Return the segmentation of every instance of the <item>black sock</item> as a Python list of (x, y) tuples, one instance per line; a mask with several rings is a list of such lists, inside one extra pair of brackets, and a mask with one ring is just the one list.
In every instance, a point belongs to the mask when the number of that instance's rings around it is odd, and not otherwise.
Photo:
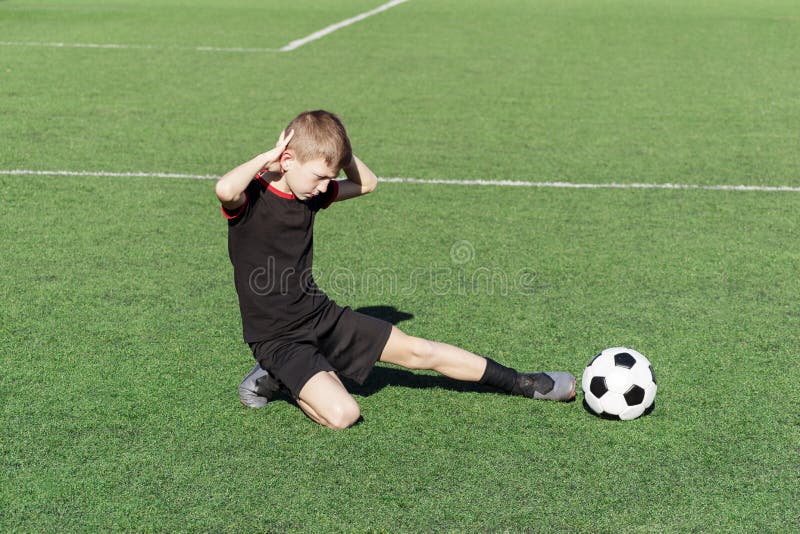
[(496, 387), (509, 393), (513, 392), (515, 388), (518, 374), (516, 370), (502, 365), (489, 358), (485, 358), (487, 362), (486, 368), (484, 374), (479, 383)]

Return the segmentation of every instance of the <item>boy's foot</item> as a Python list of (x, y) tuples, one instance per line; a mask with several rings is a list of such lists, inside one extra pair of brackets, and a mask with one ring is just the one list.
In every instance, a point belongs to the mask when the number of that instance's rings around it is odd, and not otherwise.
[(276, 394), (280, 388), (279, 383), (257, 364), (253, 368), (238, 386), (240, 402), (247, 407), (256, 408), (263, 408)]
[(530, 398), (548, 400), (563, 401), (567, 402), (575, 399), (576, 389), (576, 380), (574, 376), (566, 372), (547, 372), (545, 373), (519, 373), (512, 393), (523, 395)]

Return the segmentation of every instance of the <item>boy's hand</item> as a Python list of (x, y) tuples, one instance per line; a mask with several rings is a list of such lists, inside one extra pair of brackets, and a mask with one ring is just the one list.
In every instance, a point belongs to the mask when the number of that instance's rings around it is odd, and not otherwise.
[(262, 168), (263, 168), (271, 172), (280, 172), (280, 157), (286, 149), (290, 140), (291, 140), (294, 134), (294, 130), (290, 131), (286, 136), (286, 130), (282, 131), (278, 140), (274, 148), (263, 154), (262, 157), (266, 160)]
[(244, 192), (248, 185), (261, 170), (276, 172), (280, 171), (280, 158), (286, 149), (289, 142), (293, 138), (294, 131), (287, 133), (283, 131), (273, 149), (257, 156), (226, 173), (216, 184), (215, 191), (218, 198), (224, 207), (229, 210), (237, 209), (247, 201)]

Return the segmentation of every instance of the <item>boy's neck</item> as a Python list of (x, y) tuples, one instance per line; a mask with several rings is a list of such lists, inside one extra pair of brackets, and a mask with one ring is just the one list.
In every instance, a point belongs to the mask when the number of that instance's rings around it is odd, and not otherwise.
[(267, 182), (273, 187), (284, 193), (293, 195), (293, 191), (289, 187), (284, 178), (283, 174), (276, 172), (267, 172), (264, 176)]

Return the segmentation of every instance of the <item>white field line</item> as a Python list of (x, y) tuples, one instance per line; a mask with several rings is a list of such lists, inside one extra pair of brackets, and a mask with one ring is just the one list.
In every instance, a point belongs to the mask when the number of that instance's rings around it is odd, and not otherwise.
[(133, 45), (111, 44), (76, 43), (42, 42), (16, 42), (0, 41), (0, 45), (5, 46), (22, 46), (45, 47), (74, 48), (108, 48), (131, 49), (156, 49), (160, 47), (150, 45)]
[(329, 26), (319, 31), (313, 33), (305, 37), (291, 42), (279, 50), (283, 52), (288, 52), (331, 33), (335, 31), (367, 18), (371, 16), (389, 9), (407, 1), (408, 0), (392, 0), (372, 10), (360, 14), (348, 19), (339, 22)]
[(334, 24), (300, 39), (295, 40), (278, 49), (272, 48), (255, 48), (198, 46), (194, 47), (178, 46), (169, 46), (126, 44), (73, 43), (53, 42), (34, 42), (0, 41), (0, 46), (21, 46), (67, 48), (121, 49), (147, 49), (154, 50), (159, 49), (200, 51), (209, 52), (234, 52), (247, 53), (270, 52), (288, 52), (296, 49), (308, 43), (321, 38), (333, 32), (403, 3), (409, 0), (393, 0), (374, 9)]
[[(462, 186), (469, 185), (504, 187), (529, 187), (552, 188), (591, 189), (650, 189), (736, 191), (781, 192), (795, 192), (800, 193), (800, 187), (790, 186), (721, 185), (710, 185), (667, 183), (583, 183), (561, 182), (545, 182), (506, 180), (466, 180), (426, 179), (402, 177), (385, 177), (378, 180), (383, 183), (441, 184)], [(206, 180), (216, 180), (220, 175), (204, 175), (173, 173), (78, 171), (57, 170), (51, 171), (37, 170), (13, 169), (11, 170), (0, 170), (0, 175), (69, 176), (102, 177), (121, 177), (176, 178)]]
[(216, 179), (222, 176), (212, 175), (200, 175), (176, 173), (158, 173), (136, 172), (117, 172), (95, 171), (72, 171), (62, 170), (50, 171), (34, 170), (15, 169), (11, 170), (0, 170), (0, 175), (25, 175), (48, 176), (74, 176), (97, 177), (135, 177), (168, 178), (202, 179), (207, 180)]
[(161, 50), (184, 50), (201, 51), (224, 52), (278, 52), (280, 49), (268, 48), (227, 48), (203, 46), (192, 47), (176, 46), (143, 45), (131, 44), (108, 44), (86, 43), (37, 42), (16, 42), (0, 41), (0, 46), (19, 46), (42, 47), (69, 48), (121, 49), (138, 49)]

